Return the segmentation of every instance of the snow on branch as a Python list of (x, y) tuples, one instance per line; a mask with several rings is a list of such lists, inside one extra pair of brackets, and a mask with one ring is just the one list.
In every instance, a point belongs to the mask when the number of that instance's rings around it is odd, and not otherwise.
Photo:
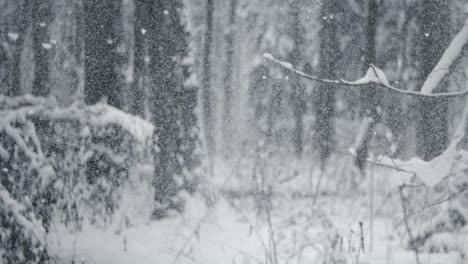
[(444, 179), (452, 174), (452, 169), (457, 159), (456, 158), (458, 154), (457, 149), (458, 143), (462, 140), (459, 137), (457, 140), (453, 141), (447, 149), (439, 156), (429, 161), (425, 161), (419, 158), (415, 157), (405, 161), (394, 159), (387, 157), (381, 157), (374, 161), (375, 162), (389, 167), (393, 167), (400, 171), (408, 174), (408, 176), (416, 176), (428, 186), (433, 187)]
[(431, 94), (446, 79), (453, 70), (453, 68), (457, 65), (468, 46), (468, 18), (465, 22), (463, 27), (460, 31), (452, 41), (447, 49), (446, 49), (438, 63), (425, 81), (421, 89), (421, 93), (426, 94)]
[[(27, 94), (26, 95), (15, 97), (11, 97), (0, 95), (0, 113), (2, 118), (0, 118), (0, 132), (11, 123), (16, 120), (20, 120), (24, 121), (34, 116), (56, 120), (75, 120), (84, 125), (90, 125), (99, 127), (103, 127), (110, 124), (115, 124), (121, 127), (133, 136), (137, 140), (141, 142), (151, 138), (155, 127), (149, 122), (139, 117), (133, 116), (120, 110), (108, 105), (100, 103), (95, 105), (87, 106), (77, 103), (65, 108), (59, 108), (54, 98), (49, 98), (37, 97)], [(38, 145), (39, 143), (35, 138), (34, 140)]]
[[(0, 212), (4, 213), (9, 216), (14, 218), (14, 222), (21, 226), (23, 232), (27, 238), (34, 240), (36, 239), (41, 245), (45, 245), (46, 243), (45, 239), (46, 233), (44, 228), (40, 220), (35, 219), (33, 214), (27, 214), (27, 208), (12, 197), (8, 191), (0, 183)], [(2, 228), (0, 225), (0, 230)]]
[(347, 84), (361, 85), (366, 85), (371, 83), (380, 84), (386, 87), (389, 87), (390, 85), (383, 71), (378, 68), (372, 64), (371, 64), (364, 77), (356, 81), (352, 82), (342, 80), (342, 82), (346, 83)]
[[(384, 156), (376, 158), (367, 159), (368, 162), (376, 165), (398, 170), (406, 176), (408, 180), (413, 176), (417, 177), (427, 185), (432, 187), (436, 185), (445, 178), (452, 175), (458, 171), (463, 171), (468, 169), (467, 164), (463, 161), (467, 159), (462, 157), (467, 155), (464, 155), (462, 150), (458, 150), (458, 147), (465, 137), (466, 135), (466, 127), (468, 119), (468, 100), (467, 98), (465, 105), (464, 111), (461, 117), (454, 135), (454, 138), (446, 150), (440, 155), (429, 161), (425, 161), (415, 157), (405, 161)], [(352, 148), (348, 151), (355, 156), (356, 155), (355, 150)]]
[(385, 75), (383, 71), (371, 64), (370, 67), (363, 78), (355, 81), (348, 81), (341, 79), (333, 80), (335, 79), (329, 79), (321, 78), (307, 74), (301, 71), (294, 68), (290, 63), (279, 60), (273, 57), (271, 54), (265, 53), (264, 56), (265, 59), (272, 62), (289, 71), (292, 73), (310, 80), (317, 81), (317, 82), (360, 88), (370, 84), (376, 84), (376, 87), (388, 90), (395, 93), (411, 96), (422, 97), (458, 97), (468, 95), (468, 89), (463, 91), (455, 92), (436, 93), (436, 94), (429, 93), (425, 93), (401, 89), (391, 85)]

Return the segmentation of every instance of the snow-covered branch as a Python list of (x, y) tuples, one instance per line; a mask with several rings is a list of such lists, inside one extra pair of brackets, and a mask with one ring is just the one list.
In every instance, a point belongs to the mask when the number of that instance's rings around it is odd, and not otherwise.
[(264, 54), (264, 58), (278, 65), (292, 73), (307, 79), (319, 82), (337, 85), (341, 85), (351, 87), (361, 88), (370, 84), (375, 84), (377, 88), (385, 89), (392, 92), (409, 96), (424, 97), (457, 97), (464, 96), (468, 95), (468, 89), (463, 91), (455, 92), (435, 93), (437, 94), (417, 92), (417, 91), (404, 90), (391, 85), (385, 75), (383, 71), (371, 64), (370, 67), (363, 78), (355, 81), (349, 81), (341, 79), (337, 79), (337, 80), (321, 78), (307, 74), (301, 71), (294, 68), (290, 63), (279, 60), (275, 58), (269, 53)]
[(465, 22), (463, 27), (453, 40), (449, 46), (445, 51), (438, 63), (432, 71), (424, 83), (421, 89), (421, 93), (426, 94), (432, 94), (435, 89), (446, 79), (457, 65), (468, 46), (468, 18)]

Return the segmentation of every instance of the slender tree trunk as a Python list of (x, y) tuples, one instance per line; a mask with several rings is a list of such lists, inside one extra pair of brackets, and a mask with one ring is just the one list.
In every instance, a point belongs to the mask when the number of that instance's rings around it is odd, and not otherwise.
[(32, 16), (32, 25), (33, 47), (35, 70), (32, 90), (32, 94), (38, 96), (48, 96), (50, 92), (49, 82), (50, 66), (50, 52), (52, 48), (52, 45), (49, 40), (49, 27), (52, 20), (52, 4), (51, 0), (35, 0), (34, 2)]
[(11, 85), (7, 94), (10, 96), (17, 96), (22, 94), (21, 81), (21, 57), (24, 43), (26, 38), (27, 30), (30, 24), (30, 20), (32, 5), (33, 1), (24, 1), (22, 6), (17, 11), (16, 17), (19, 17), (16, 31), (17, 37), (15, 41), (15, 49), (13, 57), (13, 61), (11, 67)]
[[(380, 117), (377, 111), (377, 107), (379, 103), (376, 94), (377, 89), (372, 84), (361, 91), (361, 97), (362, 111), (361, 115), (365, 118), (370, 118), (372, 119), (365, 132), (365, 134), (356, 151), (357, 155), (356, 160), (356, 164), (362, 171), (365, 165), (365, 161), (368, 156), (368, 152), (369, 144), (372, 138), (372, 131), (374, 127), (379, 121)], [(368, 3), (367, 30), (367, 38), (364, 71), (367, 71), (371, 64), (375, 64), (376, 60), (376, 45), (375, 43), (377, 27), (378, 7), (376, 0), (369, 0)]]
[[(320, 73), (321, 78), (337, 79), (337, 63), (339, 50), (337, 36), (337, 27), (336, 16), (338, 0), (329, 0), (322, 3), (321, 9), (322, 27), (320, 31)], [(321, 87), (317, 91), (317, 99), (315, 107), (316, 119), (315, 125), (317, 145), (320, 152), (321, 166), (325, 165), (334, 147), (334, 126), (333, 122), (335, 101), (334, 89), (328, 84), (321, 84)]]
[(112, 0), (84, 0), (85, 22), (85, 102), (88, 104), (94, 104), (105, 98), (110, 105), (120, 108), (121, 105), (119, 76), (116, 71), (117, 58), (116, 49), (118, 43), (118, 39), (115, 30), (116, 19), (120, 19), (120, 2)]
[(224, 103), (223, 130), (223, 140), (225, 143), (225, 152), (229, 153), (231, 149), (232, 129), (232, 98), (233, 94), (232, 85), (234, 66), (235, 44), (236, 11), (237, 5), (237, 0), (230, 0), (230, 4), (229, 21), (228, 31), (226, 35), (226, 67), (224, 79), (224, 93), (225, 99)]
[(215, 150), (214, 123), (213, 109), (212, 111), (213, 96), (211, 89), (211, 80), (210, 76), (211, 72), (211, 60), (210, 62), (211, 49), (213, 38), (213, 19), (214, 5), (213, 0), (207, 0), (206, 5), (206, 26), (204, 39), (203, 58), (203, 75), (202, 84), (203, 88), (202, 92), (203, 114), (203, 122), (205, 135), (205, 139), (208, 151), (211, 155)]
[[(303, 150), (303, 118), (306, 110), (304, 96), (304, 88), (298, 76), (293, 76), (291, 79), (292, 96), (291, 97), (295, 122), (295, 127), (293, 133), (293, 143), (297, 157), (301, 157)], [(293, 65), (298, 65), (303, 64), (303, 59), (304, 31), (305, 31), (300, 20), (300, 11), (299, 0), (293, 0), (291, 4), (292, 12), (292, 23), (293, 37), (295, 45), (293, 50), (290, 56), (290, 60)]]
[[(422, 84), (436, 65), (449, 43), (450, 39), (450, 1), (440, 0), (433, 0), (420, 2), (421, 7), (419, 19), (420, 31), (420, 44), (418, 57), (420, 74), (420, 84)], [(424, 98), (419, 101), (418, 121), (416, 127), (416, 143), (418, 155), (423, 159), (428, 160), (440, 155), (446, 149), (448, 142), (448, 122), (447, 118), (448, 108), (448, 101), (445, 99), (435, 98)], [(447, 85), (443, 84), (436, 92), (447, 91)]]
[(85, 81), (84, 70), (84, 49), (85, 25), (85, 21), (84, 6), (83, 0), (77, 0), (74, 5), (75, 33), (75, 42), (76, 48), (74, 54), (77, 66), (76, 71), (76, 77), (75, 84), (76, 96), (78, 100), (83, 101)]
[(134, 37), (134, 75), (132, 89), (130, 94), (131, 98), (130, 103), (130, 113), (143, 117), (145, 112), (144, 97), (144, 88), (145, 64), (145, 46), (147, 33), (150, 27), (149, 23), (150, 17), (148, 10), (150, 10), (151, 1), (145, 0), (135, 0), (135, 14)]

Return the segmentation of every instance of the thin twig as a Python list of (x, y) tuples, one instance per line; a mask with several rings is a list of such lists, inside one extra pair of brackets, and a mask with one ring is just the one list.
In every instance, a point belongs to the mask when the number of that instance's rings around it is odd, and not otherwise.
[(269, 257), (270, 258), (270, 262), (273, 263), (273, 260), (271, 259), (271, 255), (267, 247), (260, 234), (256, 228), (255, 225), (253, 225), (252, 221), (243, 213), (241, 209), (236, 206), (233, 202), (228, 199), (226, 199), (233, 209), (240, 214), (243, 219), (248, 223), (260, 241), (262, 245), (262, 246)]
[[(406, 215), (407, 215), (407, 209), (405, 204), (406, 198), (404, 197), (403, 192), (404, 185), (400, 185), (402, 186), (399, 186), (399, 191), (401, 203), (402, 208), (404, 216), (404, 222), (407, 233), (409, 237), (410, 241), (414, 241), (414, 237), (408, 223)], [(416, 264), (420, 264), (419, 253), (417, 246), (418, 245), (412, 245), (411, 248), (414, 251), (415, 255)]]
[[(404, 218), (395, 226), (398, 227), (405, 221), (405, 218), (408, 218), (412, 216), (420, 213), (425, 210), (435, 206), (437, 206), (441, 204), (449, 201), (455, 198), (467, 190), (468, 190), (468, 188), (465, 188), (460, 191), (449, 196), (441, 200), (433, 202), (429, 204), (422, 207), (416, 211), (409, 213), (405, 214)], [(403, 187), (407, 187), (405, 184)]]

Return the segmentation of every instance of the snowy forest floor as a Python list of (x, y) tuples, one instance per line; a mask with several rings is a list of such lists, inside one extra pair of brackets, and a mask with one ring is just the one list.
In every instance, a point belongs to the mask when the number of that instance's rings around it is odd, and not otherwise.
[[(198, 263), (207, 264), (230, 263), (244, 264), (265, 263), (415, 263), (415, 253), (406, 246), (407, 237), (402, 224), (402, 211), (395, 180), (384, 172), (375, 171), (374, 210), (373, 217), (370, 216), (370, 197), (367, 189), (369, 176), (352, 189), (346, 185), (348, 181), (335, 175), (322, 179), (320, 195), (316, 196), (303, 190), (309, 175), (300, 175), (273, 190), (271, 211), (267, 211), (258, 197), (253, 196), (240, 187), (240, 181), (232, 179), (228, 169), (219, 167), (215, 171), (217, 175), (208, 189), (212, 192), (211, 204), (206, 202), (206, 195), (187, 196), (187, 204), (183, 214), (160, 221), (145, 221), (125, 229), (109, 229), (105, 231), (86, 224), (80, 233), (71, 233), (58, 224), (52, 226), (47, 240), (51, 253), (57, 263)], [(463, 263), (465, 231), (454, 235), (442, 234), (432, 237), (431, 246), (437, 249), (439, 241), (445, 241), (439, 253), (419, 252), (420, 263)]]

